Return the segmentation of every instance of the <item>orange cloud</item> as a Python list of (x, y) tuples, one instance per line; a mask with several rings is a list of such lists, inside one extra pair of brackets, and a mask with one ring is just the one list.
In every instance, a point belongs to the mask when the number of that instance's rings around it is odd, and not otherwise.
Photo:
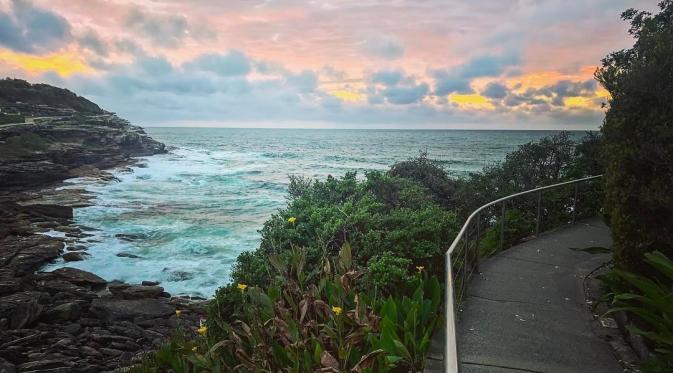
[(64, 52), (58, 52), (42, 56), (18, 53), (8, 50), (0, 50), (0, 62), (4, 63), (11, 66), (20, 68), (31, 74), (36, 74), (46, 72), (54, 72), (62, 76), (67, 76), (76, 73), (89, 73), (95, 70), (86, 64), (80, 57), (73, 53), (68, 51)]

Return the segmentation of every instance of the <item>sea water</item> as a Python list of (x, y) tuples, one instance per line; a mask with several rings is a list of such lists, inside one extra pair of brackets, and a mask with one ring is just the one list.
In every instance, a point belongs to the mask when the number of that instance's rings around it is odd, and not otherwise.
[(169, 153), (142, 158), (131, 170), (113, 171), (118, 181), (103, 182), (78, 179), (69, 181), (73, 186), (85, 188), (96, 196), (93, 206), (75, 209), (74, 217), (76, 224), (93, 229), (90, 237), (83, 240), (90, 254), (85, 261), (64, 263), (60, 260), (49, 267), (71, 266), (93, 272), (106, 279), (138, 283), (144, 280), (157, 280), (171, 294), (212, 296), (218, 287), (228, 282), (231, 267), (239, 253), (257, 248), (260, 240), (259, 231), (268, 217), (286, 204), (286, 191), (290, 174), (323, 180), (329, 175), (340, 176), (349, 171), (386, 170), (395, 162), (417, 156), (421, 150), (437, 161), (451, 174), (459, 177), (500, 161), (519, 145), (555, 133), (547, 131), (373, 130), (158, 128), (145, 128), (149, 134), (169, 147)]

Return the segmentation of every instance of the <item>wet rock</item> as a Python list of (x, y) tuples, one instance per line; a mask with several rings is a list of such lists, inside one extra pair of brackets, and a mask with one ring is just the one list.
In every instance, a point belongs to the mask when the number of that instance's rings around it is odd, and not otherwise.
[(170, 281), (184, 281), (192, 279), (194, 276), (192, 273), (184, 271), (171, 271), (173, 272), (169, 272), (168, 279)]
[(67, 262), (77, 261), (81, 261), (84, 260), (84, 256), (87, 254), (77, 252), (75, 251), (71, 251), (73, 252), (68, 252), (62, 255), (63, 259)]
[(156, 286), (160, 284), (160, 282), (156, 281), (143, 281), (142, 280), (141, 285), (150, 286)]
[(44, 204), (32, 204), (30, 205), (25, 205), (23, 210), (31, 213), (35, 213), (55, 218), (68, 219), (73, 219), (73, 208), (71, 207), (58, 205)]
[(148, 238), (147, 237), (147, 235), (140, 233), (130, 234), (132, 233), (127, 234), (119, 233), (121, 234), (116, 234), (115, 237), (125, 241), (134, 241), (144, 239)]
[(121, 257), (132, 258), (136, 259), (137, 258), (141, 258), (140, 256), (133, 254), (125, 252), (121, 252), (116, 254), (117, 257)]
[(73, 246), (68, 246), (67, 249), (69, 251), (84, 251), (88, 249), (86, 246), (82, 245), (77, 245)]
[(22, 372), (37, 371), (41, 372), (45, 372), (50, 369), (59, 368), (68, 368), (73, 366), (74, 364), (71, 362), (58, 359), (52, 360), (41, 360), (28, 362), (20, 365), (18, 369)]
[(131, 299), (154, 298), (159, 297), (164, 291), (163, 287), (157, 286), (134, 285), (136, 286), (131, 286), (121, 291), (122, 297), (126, 299)]
[(131, 320), (136, 317), (151, 318), (158, 318), (170, 316), (175, 312), (175, 307), (171, 305), (164, 299), (137, 299), (125, 300), (100, 298), (94, 300), (91, 305), (90, 311), (102, 319), (107, 321), (120, 320)]
[(7, 319), (7, 328), (15, 329), (22, 328), (30, 324), (40, 316), (43, 308), (38, 301), (41, 293), (29, 292), (21, 292), (0, 298), (0, 319)]
[(76, 323), (72, 323), (63, 327), (63, 331), (71, 335), (75, 336), (79, 334), (82, 330), (82, 326), (80, 324)]
[(51, 272), (52, 273), (57, 275), (63, 279), (76, 285), (85, 286), (89, 287), (94, 290), (100, 290), (106, 287), (107, 281), (96, 275), (92, 273), (82, 270), (68, 267), (64, 267)]

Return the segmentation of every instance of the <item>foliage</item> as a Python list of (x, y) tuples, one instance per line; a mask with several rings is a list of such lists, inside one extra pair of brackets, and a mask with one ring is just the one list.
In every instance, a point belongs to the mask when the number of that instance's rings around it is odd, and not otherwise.
[[(482, 172), (472, 173), (465, 179), (458, 181), (455, 198), (461, 217), (465, 218), (478, 207), (495, 199), (519, 192), (572, 179), (600, 174), (600, 165), (595, 162), (592, 157), (598, 150), (600, 143), (600, 137), (590, 132), (576, 144), (567, 132), (560, 133), (521, 145), (518, 149), (508, 154), (502, 163), (492, 166), (485, 167)], [(555, 201), (554, 195), (545, 195), (545, 202)], [(531, 200), (526, 210), (533, 210)]]
[(3, 106), (15, 104), (18, 102), (31, 105), (45, 105), (53, 107), (69, 108), (79, 112), (98, 114), (105, 113), (100, 107), (92, 102), (66, 89), (59, 88), (44, 84), (31, 84), (24, 80), (7, 78), (5, 79), (0, 79), (0, 105), (4, 104)]
[(421, 152), (418, 157), (396, 163), (391, 167), (388, 173), (391, 176), (404, 178), (416, 181), (427, 188), (435, 198), (437, 202), (446, 207), (453, 207), (455, 204), (454, 198), (456, 186), (456, 181), (450, 178), (444, 169), (435, 161), (429, 159), (426, 152)]
[(364, 283), (367, 288), (374, 289), (396, 289), (400, 287), (406, 287), (413, 278), (409, 273), (409, 269), (412, 265), (412, 260), (396, 256), (390, 252), (384, 252), (375, 256), (368, 261), (366, 266), (367, 270), (364, 277)]
[(667, 360), (673, 360), (673, 261), (657, 250), (653, 252), (645, 254), (645, 263), (657, 272), (657, 278), (652, 278), (628, 271), (616, 268), (601, 279), (614, 291), (608, 295), (612, 302), (612, 307), (608, 312), (626, 311), (636, 316), (643, 325), (641, 327), (634, 325), (627, 326), (632, 332), (641, 335), (649, 340), (654, 344), (655, 350)]
[[(300, 250), (293, 250), (287, 262), (274, 255), (269, 256), (270, 264), (277, 273), (275, 284), (265, 287), (239, 287), (242, 307), (239, 318), (230, 323), (211, 316), (206, 337), (192, 339), (181, 337), (174, 338), (133, 370), (139, 372), (161, 371), (170, 369), (175, 372), (213, 371), (218, 372), (256, 372), (260, 371), (311, 372), (367, 372), (418, 371), (422, 369), (424, 356), (429, 346), (429, 339), (437, 321), (441, 298), (440, 286), (436, 278), (427, 279), (419, 273), (410, 283), (412, 292), (410, 298), (402, 293), (384, 300), (358, 291), (357, 281), (362, 275), (354, 266), (350, 245), (346, 244), (340, 251), (337, 261), (324, 263), (319, 272), (319, 281), (313, 284), (306, 281), (306, 253)], [(211, 333), (215, 326), (225, 333), (218, 335)]]
[(636, 40), (632, 48), (611, 53), (603, 61), (602, 66), (596, 73), (596, 78), (610, 94), (609, 106), (601, 131), (603, 135), (602, 158), (605, 168), (606, 213), (609, 217), (614, 241), (616, 263), (622, 268), (644, 272), (648, 267), (642, 262), (644, 253), (657, 249), (672, 257), (673, 251), (673, 196), (670, 189), (673, 182), (673, 113), (673, 20), (673, 0), (666, 0), (659, 3), (661, 11), (655, 15), (630, 9), (621, 14), (623, 19), (630, 22), (630, 33)]
[[(355, 173), (349, 173), (339, 179), (331, 177), (324, 181), (308, 182), (294, 177), (290, 186), (291, 194), (287, 208), (272, 216), (265, 224), (261, 232), (262, 239), (259, 250), (264, 253), (286, 253), (295, 247), (307, 248), (307, 261), (313, 266), (332, 255), (345, 242), (350, 242), (356, 250), (353, 255), (358, 264), (364, 265), (372, 258), (385, 252), (393, 253), (397, 257), (409, 259), (417, 265), (425, 266), (434, 273), (441, 273), (441, 256), (457, 232), (458, 226), (455, 215), (438, 205), (425, 187), (412, 180), (377, 172), (370, 172), (365, 174), (365, 180), (357, 181)], [(297, 220), (292, 223), (288, 222), (291, 217)]]
[(0, 113), (0, 125), (4, 124), (17, 123), (22, 123), (25, 121), (25, 117), (23, 115), (17, 114)]
[[(534, 227), (534, 223), (528, 221), (519, 210), (505, 210), (505, 228), (503, 238), (503, 248), (508, 248), (515, 244), (524, 237), (530, 236)], [(500, 246), (500, 240), (502, 228), (501, 219), (499, 217), (492, 227), (488, 228), (485, 232), (479, 246), (479, 252), (482, 257), (488, 257), (496, 253)]]

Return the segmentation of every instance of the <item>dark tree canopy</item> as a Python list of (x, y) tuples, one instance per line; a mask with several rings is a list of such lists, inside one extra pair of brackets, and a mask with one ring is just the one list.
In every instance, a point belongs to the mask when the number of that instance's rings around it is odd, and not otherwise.
[(5, 79), (0, 79), (0, 107), (7, 105), (12, 105), (18, 102), (31, 105), (46, 105), (52, 107), (73, 109), (74, 111), (84, 113), (101, 114), (105, 112), (96, 104), (66, 89), (56, 87), (46, 84), (32, 84), (24, 80), (7, 78)]
[(603, 137), (602, 157), (606, 172), (606, 212), (610, 220), (613, 233), (616, 259), (619, 265), (637, 270), (645, 267), (641, 266), (644, 252), (659, 250), (673, 258), (673, 0), (666, 0), (659, 4), (661, 11), (656, 14), (629, 9), (622, 14), (622, 18), (631, 24), (629, 32), (636, 40), (632, 48), (611, 53), (603, 61), (602, 67), (596, 72), (596, 78), (609, 92), (611, 97), (602, 129)]

